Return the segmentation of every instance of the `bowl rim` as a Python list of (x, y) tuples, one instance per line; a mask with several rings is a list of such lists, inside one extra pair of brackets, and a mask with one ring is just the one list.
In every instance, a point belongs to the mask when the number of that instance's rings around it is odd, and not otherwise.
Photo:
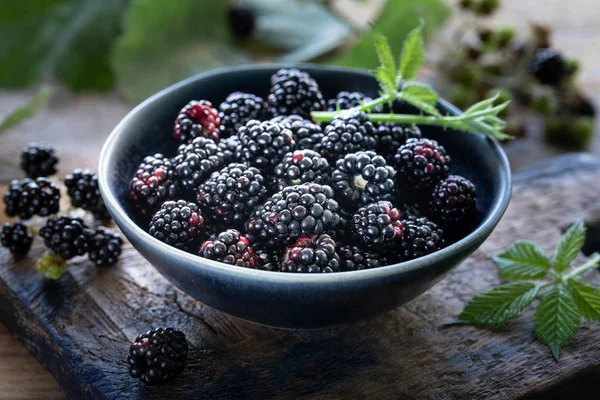
[[(194, 268), (208, 267), (226, 275), (259, 279), (264, 282), (298, 284), (326, 284), (335, 281), (348, 283), (370, 279), (379, 279), (433, 266), (439, 262), (468, 250), (471, 246), (476, 246), (482, 236), (487, 238), (501, 219), (509, 204), (512, 189), (511, 172), (508, 158), (496, 139), (488, 137), (492, 150), (499, 159), (500, 177), (499, 198), (495, 198), (489, 213), (476, 229), (460, 240), (434, 253), (412, 260), (372, 269), (353, 271), (345, 271), (328, 274), (302, 274), (280, 273), (239, 267), (206, 259), (168, 245), (151, 236), (134, 222), (120, 205), (114, 193), (108, 189), (109, 165), (114, 148), (125, 128), (134, 115), (158, 99), (194, 82), (217, 76), (235, 73), (293, 67), (301, 69), (358, 74), (372, 76), (367, 70), (357, 68), (321, 65), (307, 63), (295, 64), (282, 63), (252, 64), (221, 68), (192, 76), (170, 86), (149, 97), (134, 108), (118, 123), (105, 142), (100, 154), (98, 169), (99, 188), (104, 201), (116, 224), (125, 233), (134, 236), (157, 251), (165, 252)], [(437, 102), (451, 113), (460, 114), (460, 110), (441, 98)]]

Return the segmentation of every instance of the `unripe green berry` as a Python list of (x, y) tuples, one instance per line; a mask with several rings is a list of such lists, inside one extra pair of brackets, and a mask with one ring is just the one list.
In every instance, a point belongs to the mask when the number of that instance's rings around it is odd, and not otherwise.
[(45, 251), (36, 262), (36, 269), (44, 274), (46, 278), (53, 280), (58, 280), (67, 270), (67, 263), (61, 256), (49, 251)]
[(516, 35), (514, 28), (510, 27), (504, 27), (495, 31), (493, 35), (495, 43), (497, 44), (498, 48), (504, 48), (513, 40)]
[(477, 95), (475, 91), (470, 88), (463, 85), (457, 84), (458, 85), (453, 85), (450, 91), (450, 101), (457, 107), (464, 110), (469, 107), (477, 101)]
[(533, 101), (532, 107), (534, 111), (543, 115), (549, 116), (555, 113), (557, 109), (557, 100), (552, 94), (547, 94), (536, 97)]
[(481, 70), (477, 66), (473, 65), (465, 65), (461, 67), (454, 70), (451, 74), (450, 78), (455, 82), (468, 87), (474, 87), (478, 85), (481, 81)]
[(593, 118), (585, 117), (578, 117), (574, 118), (570, 124), (569, 130), (571, 139), (571, 145), (577, 148), (582, 148), (587, 146), (594, 134), (594, 128), (595, 126)]
[(570, 57), (566, 59), (567, 65), (567, 76), (571, 77), (573, 76), (578, 72), (580, 68), (580, 64), (579, 60), (575, 58)]
[(490, 15), (497, 10), (500, 6), (500, 0), (479, 0), (479, 2), (474, 5), (474, 12), (480, 15), (486, 15), (484, 16)]
[(459, 0), (459, 6), (463, 9), (467, 10), (472, 8), (473, 4), (473, 0)]

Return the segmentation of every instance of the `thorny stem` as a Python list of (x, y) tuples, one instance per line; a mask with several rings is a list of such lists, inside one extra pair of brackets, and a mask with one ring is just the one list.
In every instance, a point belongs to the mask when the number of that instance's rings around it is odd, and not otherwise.
[(589, 257), (587, 261), (580, 266), (574, 269), (569, 273), (564, 275), (563, 278), (564, 281), (579, 275), (588, 270), (591, 269), (597, 268), (600, 261), (600, 253), (594, 253)]

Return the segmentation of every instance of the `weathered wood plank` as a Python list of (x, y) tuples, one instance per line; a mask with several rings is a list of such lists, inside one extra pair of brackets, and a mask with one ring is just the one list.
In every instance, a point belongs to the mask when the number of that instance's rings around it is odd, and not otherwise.
[[(35, 272), (33, 261), (42, 251), (39, 242), (27, 258), (15, 260), (3, 249), (0, 253), (0, 318), (50, 370), (70, 398), (163, 399), (192, 397), (221, 398), (386, 398), (516, 398), (575, 390), (570, 383), (588, 389), (600, 372), (599, 327), (585, 325), (565, 348), (560, 363), (554, 362), (547, 348), (533, 338), (532, 312), (494, 332), (463, 326), (443, 325), (460, 312), (464, 304), (472, 295), (497, 283), (498, 277), (489, 256), (505, 248), (516, 238), (537, 240), (550, 252), (565, 224), (580, 217), (595, 204), (599, 195), (600, 160), (589, 156), (571, 156), (525, 171), (515, 177), (514, 198), (506, 215), (490, 239), (471, 257), (434, 288), (408, 305), (368, 321), (321, 331), (284, 331), (261, 327), (233, 318), (199, 303), (171, 286), (128, 245), (119, 265), (110, 269), (97, 270), (86, 260), (74, 261), (68, 274), (57, 282), (48, 282)], [(129, 343), (139, 333), (149, 328), (164, 325), (176, 326), (185, 332), (191, 344), (190, 362), (182, 379), (162, 386), (146, 388), (128, 377), (124, 360)], [(593, 282), (600, 284), (598, 273), (590, 272)]]

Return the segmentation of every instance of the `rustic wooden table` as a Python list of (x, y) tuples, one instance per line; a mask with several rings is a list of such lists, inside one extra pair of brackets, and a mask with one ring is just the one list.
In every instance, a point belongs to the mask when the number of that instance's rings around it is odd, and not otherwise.
[[(61, 170), (65, 172), (81, 166), (95, 167), (99, 151), (107, 135), (118, 121), (130, 108), (115, 95), (74, 95), (60, 91), (49, 108), (25, 123), (2, 136), (0, 140), (0, 156), (12, 158), (27, 143), (34, 140), (44, 140), (52, 143), (61, 149)], [(554, 28), (556, 46), (581, 60), (583, 64), (581, 83), (598, 104), (600, 99), (600, 53), (591, 50), (600, 47), (600, 28), (597, 24), (600, 14), (600, 3), (594, 0), (574, 0), (568, 3), (561, 0), (504, 0), (504, 8), (494, 19), (499, 23), (510, 23), (524, 30), (529, 21), (539, 21), (551, 24)], [(0, 398), (23, 399), (64, 399), (64, 394), (51, 376), (0, 323)], [(511, 144), (507, 148), (513, 167), (518, 168), (557, 155), (561, 150), (542, 144), (534, 136)], [(0, 92), (0, 116), (25, 100), (31, 95), (31, 91)], [(8, 181), (16, 172), (3, 166), (0, 170), (0, 183)], [(589, 150), (594, 153), (600, 153), (600, 135)]]

